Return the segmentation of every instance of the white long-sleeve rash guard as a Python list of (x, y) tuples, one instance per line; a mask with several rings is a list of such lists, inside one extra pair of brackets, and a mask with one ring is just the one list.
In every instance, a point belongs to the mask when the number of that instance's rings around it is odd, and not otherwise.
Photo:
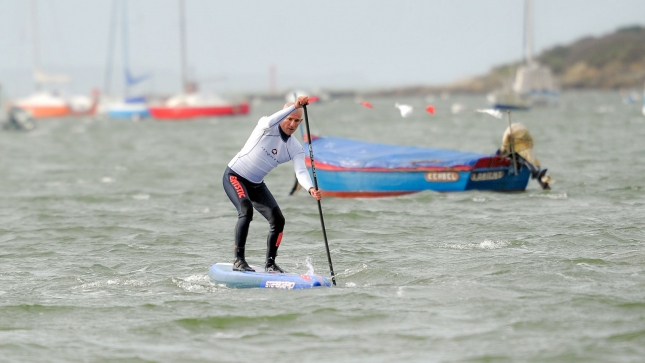
[(279, 128), (280, 122), (295, 110), (295, 105), (275, 113), (261, 118), (242, 149), (228, 164), (233, 171), (253, 183), (261, 183), (266, 175), (280, 164), (293, 160), (295, 173), (298, 181), (305, 190), (309, 190), (313, 185), (304, 161), (305, 154), (302, 146), (295, 137), (289, 137), (286, 142), (282, 139)]

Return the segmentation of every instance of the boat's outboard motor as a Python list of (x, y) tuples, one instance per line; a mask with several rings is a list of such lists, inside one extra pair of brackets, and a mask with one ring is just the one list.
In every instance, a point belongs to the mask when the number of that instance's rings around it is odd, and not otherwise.
[(522, 123), (513, 123), (510, 127), (506, 129), (503, 136), (502, 144), (498, 154), (512, 158), (512, 153), (514, 153), (518, 163), (527, 166), (531, 172), (532, 178), (537, 180), (544, 191), (550, 189), (550, 184), (554, 182), (547, 173), (547, 169), (541, 169), (539, 160), (535, 156), (533, 149), (534, 144), (533, 139), (528, 130)]
[(4, 129), (25, 130), (32, 130), (35, 126), (33, 119), (28, 111), (15, 106), (12, 106), (8, 112), (8, 117), (7, 121), (4, 125)]

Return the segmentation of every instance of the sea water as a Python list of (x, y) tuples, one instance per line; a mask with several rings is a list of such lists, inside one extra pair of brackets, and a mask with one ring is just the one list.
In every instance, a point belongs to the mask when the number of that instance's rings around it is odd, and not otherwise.
[[(225, 166), (242, 146), (259, 118), (281, 108), (281, 102), (259, 103), (248, 116), (178, 122), (135, 122), (85, 118), (38, 121), (33, 132), (0, 132), (0, 361), (13, 362), (149, 362), (227, 362), (276, 360), (282, 362), (637, 362), (645, 361), (645, 162), (645, 120), (638, 105), (623, 105), (617, 92), (563, 93), (559, 107), (512, 113), (513, 121), (525, 123), (535, 139), (535, 154), (556, 182), (550, 191), (541, 190), (535, 180), (521, 193), (472, 192), (443, 194), (427, 192), (386, 199), (323, 199), (322, 205), (338, 287), (295, 291), (259, 289), (234, 290), (213, 285), (206, 273), (212, 263), (232, 261), (233, 231), (238, 215), (222, 189), (221, 180)], [(350, 99), (317, 103), (308, 108), (313, 133), (368, 141), (492, 153), (499, 147), (506, 122), (472, 110), (486, 106), (484, 96), (454, 96), (432, 102), (437, 114), (425, 114), (426, 98), (371, 98), (372, 110)], [(308, 258), (318, 274), (330, 275), (316, 202), (304, 192), (288, 197), (295, 178), (291, 163), (279, 167), (265, 179), (287, 220), (277, 262), (289, 272), (308, 273)], [(250, 264), (263, 264), (268, 224), (256, 213), (246, 246)], [(394, 106), (397, 102), (415, 107), (412, 116), (403, 119)], [(466, 110), (455, 115), (450, 111), (457, 102)]]

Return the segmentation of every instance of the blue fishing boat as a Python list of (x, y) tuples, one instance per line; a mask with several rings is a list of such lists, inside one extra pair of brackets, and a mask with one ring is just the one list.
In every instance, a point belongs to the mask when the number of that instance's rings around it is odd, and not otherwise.
[[(525, 190), (530, 177), (541, 177), (545, 173), (529, 163), (519, 155), (515, 155), (515, 166), (512, 158), (506, 156), (407, 146), (388, 145), (333, 137), (319, 137), (313, 139), (312, 144), (315, 154), (315, 167), (319, 185), (325, 196), (344, 197), (380, 197), (401, 195), (429, 190), (441, 192), (452, 192), (472, 190), (519, 191)], [(307, 164), (311, 173), (311, 161), (306, 157)]]

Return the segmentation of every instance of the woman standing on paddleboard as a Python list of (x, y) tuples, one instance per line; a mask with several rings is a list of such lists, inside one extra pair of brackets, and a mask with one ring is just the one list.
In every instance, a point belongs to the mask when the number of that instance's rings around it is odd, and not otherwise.
[(305, 156), (303, 148), (296, 138), (290, 136), (295, 132), (302, 121), (302, 107), (308, 104), (308, 96), (300, 96), (295, 103), (287, 103), (283, 109), (270, 116), (261, 118), (243, 148), (229, 163), (223, 177), (224, 190), (238, 212), (238, 220), (235, 231), (235, 260), (232, 270), (241, 271), (254, 271), (245, 260), (245, 245), (254, 208), (268, 220), (270, 229), (267, 239), (267, 248), (265, 272), (286, 272), (275, 263), (284, 228), (285, 220), (277, 203), (264, 182), (264, 177), (278, 165), (293, 160), (298, 182), (316, 199), (321, 201), (322, 193), (320, 189), (315, 189), (304, 162)]

